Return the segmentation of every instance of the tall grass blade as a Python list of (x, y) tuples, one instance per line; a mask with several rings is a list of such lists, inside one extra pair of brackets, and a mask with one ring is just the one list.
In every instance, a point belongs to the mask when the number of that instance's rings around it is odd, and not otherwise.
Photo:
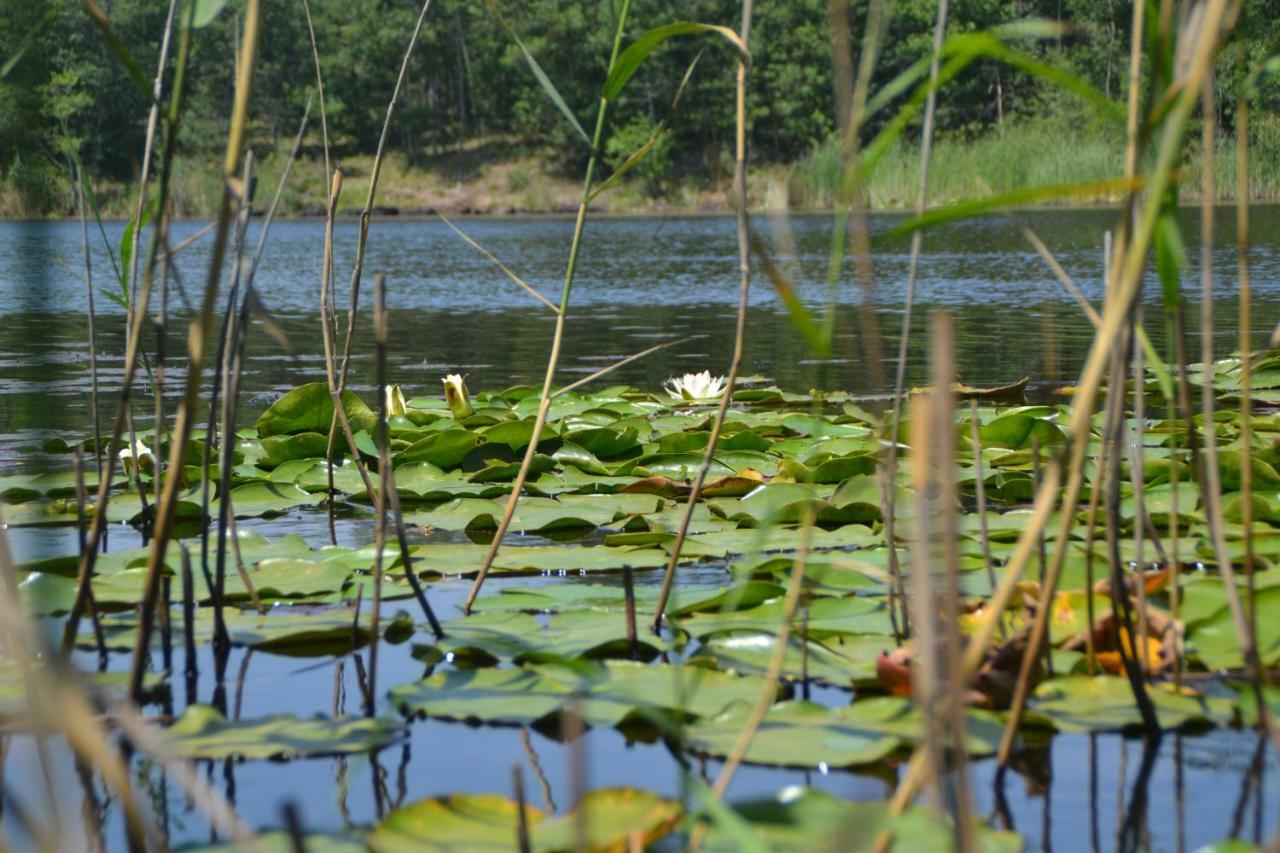
[(594, 148), (593, 141), (576, 117), (557, 88), (525, 45), (513, 27), (501, 13), (492, 0), (485, 0), (486, 5), (520, 50), (531, 72), (545, 93), (574, 130), (581, 140)]
[(751, 56), (744, 41), (730, 28), (724, 26), (686, 21), (681, 21), (657, 27), (640, 36), (622, 52), (612, 67), (603, 89), (602, 97), (607, 100), (614, 100), (653, 50), (670, 38), (686, 35), (714, 34), (721, 36), (737, 49), (744, 64), (750, 64)]

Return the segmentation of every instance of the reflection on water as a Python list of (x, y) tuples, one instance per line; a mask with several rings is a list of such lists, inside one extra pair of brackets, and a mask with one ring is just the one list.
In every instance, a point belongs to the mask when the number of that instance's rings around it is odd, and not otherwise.
[[(1277, 829), (1276, 812), (1265, 807), (1277, 782), (1276, 756), (1249, 731), (1218, 729), (1199, 736), (1167, 735), (1158, 745), (1106, 736), (1059, 735), (1018, 755), (1013, 772), (997, 786), (992, 760), (973, 763), (976, 805), (993, 823), (1020, 831), (1032, 849), (1192, 848), (1228, 837), (1263, 840)], [(737, 247), (730, 219), (680, 217), (590, 222), (560, 374), (566, 382), (661, 341), (681, 341), (607, 379), (653, 389), (673, 373), (726, 368), (732, 344)], [(453, 791), (509, 793), (511, 763), (523, 765), (531, 801), (541, 807), (572, 806), (566, 746), (542, 732), (431, 721), (413, 723), (407, 740), (371, 756), (286, 762), (202, 763), (200, 772), (232, 798), (245, 818), (255, 826), (280, 826), (282, 801), (295, 800), (308, 829), (366, 825), (397, 803)], [(411, 394), (439, 394), (441, 374), (463, 371), (478, 390), (541, 381), (553, 318), (436, 221), (392, 221), (373, 227), (367, 270), (388, 273), (391, 316), (391, 378)], [(922, 262), (908, 377), (923, 381), (929, 312), (943, 308), (955, 316), (958, 371), (968, 383), (1005, 383), (1028, 375), (1040, 397), (1071, 381), (1092, 338), (1089, 323), (1009, 221), (995, 217), (929, 232)], [(89, 425), (88, 368), (78, 223), (0, 223), (0, 470), (65, 463), (30, 451), (49, 436), (82, 436)], [(246, 421), (291, 386), (324, 379), (317, 315), (321, 224), (287, 221), (276, 226), (257, 281), (297, 353), (289, 355), (257, 329), (250, 338), (242, 411)], [(744, 373), (770, 376), (786, 389), (838, 388), (880, 396), (893, 370), (869, 364), (858, 310), (863, 297), (849, 272), (835, 291), (836, 340), (833, 358), (816, 360), (795, 333), (766, 282), (754, 282)], [(201, 648), (199, 697), (244, 715), (333, 713), (335, 703), (359, 711), (352, 661), (314, 663), (236, 649), (221, 667)], [(619, 731), (597, 729), (585, 735), (591, 786), (636, 785), (681, 797), (680, 766), (714, 779), (718, 764), (675, 754), (667, 744), (631, 742)], [(464, 228), (546, 294), (558, 294), (570, 222), (547, 220), (467, 222)], [(1115, 219), (1104, 210), (1023, 213), (1095, 304), (1100, 298), (1102, 233)], [(901, 768), (882, 766), (865, 773), (743, 768), (730, 792), (734, 798), (771, 795), (787, 785), (809, 784), (852, 799), (880, 799), (891, 791)], [(896, 349), (908, 240), (886, 234), (897, 219), (876, 217), (876, 313), (885, 358)], [(816, 310), (826, 298), (825, 272), (830, 220), (799, 216), (788, 223), (796, 251), (777, 258)], [(1255, 233), (1274, 240), (1253, 248), (1255, 329), (1265, 334), (1280, 315), (1280, 207), (1257, 210)], [(177, 786), (146, 765), (137, 768), (174, 843), (208, 838), (208, 828)], [(1218, 352), (1235, 346), (1234, 255), (1229, 214), (1224, 212), (1217, 253)], [(108, 415), (121, 377), (123, 342), (120, 310), (100, 296), (100, 374)], [(9, 534), (18, 560), (74, 551), (75, 534), (64, 530), (21, 530)], [(272, 536), (295, 531), (318, 543), (328, 534), (322, 515), (302, 512), (280, 519), (240, 523)], [(38, 778), (31, 739), (7, 735), (2, 748), (4, 778)], [(381, 649), (379, 684), (395, 684), (424, 674), (405, 644)], [(354, 388), (368, 393), (373, 372), (370, 324), (365, 313), (355, 332)], [(197, 296), (174, 283), (168, 353), (183, 352), (183, 311)], [(455, 614), (470, 582), (454, 579), (431, 585), (432, 602), (445, 615)], [(199, 242), (177, 259), (180, 281), (193, 288), (206, 261), (207, 246)], [(354, 545), (372, 539), (372, 521), (358, 513), (339, 524), (340, 540)], [(354, 244), (355, 224), (338, 228), (339, 303)], [(95, 787), (111, 848), (124, 846), (120, 814)], [(64, 751), (55, 752), (57, 790), (81, 792), (79, 778)], [(685, 579), (690, 584), (722, 585), (729, 578), (723, 565), (712, 563)], [(1148, 288), (1149, 326), (1158, 346), (1165, 337), (1155, 289)], [(111, 261), (95, 240), (95, 283), (109, 288)], [(111, 549), (138, 544), (129, 528), (111, 529)], [(34, 785), (5, 791), (30, 806), (39, 799)], [(542, 581), (494, 579), (486, 591)], [(197, 223), (178, 223), (175, 241), (196, 230)], [(823, 701), (847, 702), (847, 694), (827, 689)], [(756, 225), (768, 239), (775, 224), (762, 217)], [(1189, 297), (1199, 275), (1193, 266), (1186, 271)], [(182, 362), (170, 360), (171, 394)], [(186, 666), (178, 647), (173, 672)]]

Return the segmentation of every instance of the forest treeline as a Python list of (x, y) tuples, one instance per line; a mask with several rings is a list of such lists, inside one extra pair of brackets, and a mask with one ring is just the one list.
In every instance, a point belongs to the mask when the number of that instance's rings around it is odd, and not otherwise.
[[(389, 140), (404, 170), (427, 169), (447, 155), (471, 150), (473, 164), (524, 153), (565, 176), (579, 170), (586, 152), (569, 138), (572, 131), (538, 85), (498, 14), (510, 24), (580, 117), (592, 113), (604, 73), (619, 0), (433, 0)], [(127, 184), (139, 172), (148, 103), (78, 0), (0, 0), (0, 63), (21, 54), (0, 82), (0, 173), (10, 213), (65, 213), (72, 150), (96, 182)], [(755, 5), (749, 97), (751, 157), (756, 164), (795, 164), (797, 193), (820, 204), (867, 28), (868, 0), (788, 0)], [(1089, 148), (1090, 169), (1105, 171), (1119, 160), (1120, 133), (1059, 90), (1005, 64), (986, 61), (974, 65), (944, 87), (937, 111), (944, 183), (948, 143), (958, 168), (973, 170), (983, 140), (1007, 139), (988, 156), (1012, 181), (1033, 180), (1040, 161), (1057, 159), (1062, 172), (1079, 173), (1070, 158)], [(652, 56), (613, 107), (605, 158), (617, 164), (667, 118), (680, 81), (695, 58), (699, 59), (661, 143), (631, 176), (632, 186), (657, 196), (677, 183), (722, 184), (731, 164), (734, 56), (726, 44), (706, 39), (673, 39)], [(419, 4), (416, 0), (310, 0), (327, 101), (328, 125), (336, 155), (351, 158), (372, 153)], [(963, 0), (951, 3), (949, 32), (985, 30), (1035, 18), (1064, 23), (1053, 37), (1017, 42), (1018, 48), (1077, 74), (1111, 98), (1123, 99), (1127, 80), (1131, 4), (1120, 0)], [(270, 152), (286, 147), (317, 84), (302, 0), (264, 3), (264, 26), (252, 102), (251, 145)], [(217, 158), (230, 109), (237, 21), (234, 2), (193, 41), (179, 154), (192, 164)], [(1280, 0), (1249, 0), (1216, 76), (1226, 133), (1232, 129), (1231, 105), (1250, 69), (1280, 46)], [(885, 31), (870, 90), (876, 91), (930, 51), (936, 0), (898, 0)], [(157, 0), (97, 0), (126, 49), (148, 76), (154, 71), (168, 3)], [(739, 0), (639, 0), (632, 5), (626, 36), (679, 19), (737, 26)], [(1261, 103), (1255, 129), (1263, 152), (1280, 149), (1280, 126), (1269, 114)], [(318, 157), (319, 133), (309, 134), (307, 156)], [(870, 136), (892, 111), (882, 111), (864, 130)]]

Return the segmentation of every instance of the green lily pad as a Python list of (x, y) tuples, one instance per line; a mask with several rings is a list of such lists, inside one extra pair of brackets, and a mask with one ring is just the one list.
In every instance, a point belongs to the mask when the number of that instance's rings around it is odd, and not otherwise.
[(753, 701), (760, 691), (763, 679), (722, 673), (700, 667), (644, 664), (627, 661), (609, 661), (593, 666), (569, 668), (557, 665), (542, 665), (511, 669), (453, 670), (432, 675), (420, 682), (398, 686), (391, 691), (390, 700), (405, 712), (452, 719), (509, 724), (530, 724), (564, 708), (576, 692), (582, 695), (580, 714), (590, 725), (615, 726), (635, 714), (647, 715), (653, 712), (711, 715), (735, 701)]
[[(813, 850), (815, 839), (822, 839), (835, 850), (872, 850), (884, 830), (891, 832), (894, 850), (949, 850), (954, 844), (953, 830), (945, 819), (922, 807), (909, 808), (900, 815), (891, 817), (887, 802), (850, 802), (818, 789), (788, 787), (774, 798), (752, 801), (734, 806), (734, 811), (745, 822), (764, 848), (779, 853), (802, 853)], [(984, 853), (1014, 853), (1023, 849), (1023, 842), (1015, 833), (991, 831), (976, 817), (978, 850)], [(709, 851), (736, 851), (741, 849), (740, 840), (713, 823), (702, 848)]]
[[(1077, 676), (1053, 679), (1040, 685), (1035, 691), (1029, 707), (1034, 713), (1034, 718), (1029, 714), (1028, 718), (1046, 722), (1059, 730), (1080, 732), (1118, 730), (1140, 726), (1142, 721), (1127, 679), (1111, 676)], [(1233, 703), (1226, 699), (1173, 693), (1172, 685), (1157, 685), (1148, 686), (1148, 693), (1152, 700), (1162, 729), (1176, 729), (1190, 723), (1214, 724), (1231, 719)]]
[[(790, 638), (781, 673), (787, 681), (798, 681), (807, 674), (812, 681), (847, 688), (857, 684), (875, 682), (875, 658), (891, 641), (881, 636), (858, 636), (838, 637), (825, 644), (812, 640), (807, 641), (793, 633)], [(762, 674), (768, 669), (778, 638), (772, 633), (744, 632), (713, 636), (700, 646), (695, 656), (713, 659), (718, 667), (746, 674)]]
[[(270, 406), (258, 419), (255, 424), (259, 437), (289, 435), (306, 432), (321, 433), (327, 436), (334, 414), (333, 399), (326, 383), (310, 383), (291, 390)], [(341, 397), (344, 411), (353, 431), (371, 430), (376, 423), (376, 415), (354, 392), (344, 391)]]
[[(900, 744), (899, 738), (860, 727), (819, 704), (799, 701), (778, 703), (770, 709), (743, 757), (750, 763), (791, 766), (817, 767), (821, 765), (843, 767), (876, 762), (895, 751)], [(751, 705), (745, 703), (733, 706), (717, 717), (693, 723), (684, 730), (687, 745), (695, 752), (718, 757), (730, 754), (750, 714)]]
[[(366, 838), (371, 848), (378, 853), (429, 851), (467, 853), (486, 851), (505, 853), (517, 847), (519, 818), (518, 805), (499, 795), (458, 795), (429, 798), (395, 809)], [(574, 848), (580, 811), (585, 819), (587, 847), (592, 850), (622, 850), (635, 838), (644, 846), (665, 836), (681, 815), (679, 804), (645, 791), (627, 788), (597, 789), (586, 794), (573, 810), (553, 818), (535, 807), (526, 806), (530, 846), (533, 851), (560, 851)]]
[(192, 758), (220, 759), (224, 758), (255, 759), (279, 757), (288, 758), (315, 755), (348, 754), (378, 748), (403, 737), (403, 727), (399, 722), (377, 718), (300, 718), (290, 714), (269, 716), (249, 720), (229, 721), (211, 706), (190, 705), (167, 731), (169, 744), (177, 754)]

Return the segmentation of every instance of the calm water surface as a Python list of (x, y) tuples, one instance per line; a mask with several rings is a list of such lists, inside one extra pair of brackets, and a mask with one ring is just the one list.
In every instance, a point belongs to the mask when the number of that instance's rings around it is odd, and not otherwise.
[[(1003, 786), (994, 786), (991, 760), (973, 766), (976, 805), (996, 825), (1013, 826), (1033, 849), (1141, 847), (1163, 850), (1191, 849), (1229, 836), (1265, 840), (1277, 829), (1275, 756), (1249, 731), (1217, 730), (1201, 735), (1168, 735), (1155, 747), (1115, 736), (1060, 736), (1024, 753)], [(664, 340), (681, 342), (616, 372), (615, 380), (653, 389), (671, 374), (706, 369), (723, 373), (731, 353), (737, 282), (735, 225), (726, 218), (609, 219), (589, 223), (562, 358), (564, 382)], [(540, 382), (552, 325), (552, 315), (437, 221), (384, 220), (372, 228), (355, 348), (355, 389), (368, 392), (373, 382), (368, 310), (373, 273), (388, 274), (393, 379), (411, 394), (435, 394), (444, 372), (468, 372), (473, 390)], [(284, 799), (296, 800), (308, 829), (367, 825), (397, 803), (450, 792), (509, 792), (511, 764), (523, 765), (532, 803), (546, 809), (571, 806), (568, 751), (558, 740), (530, 731), (418, 720), (405, 741), (372, 756), (200, 766), (252, 825), (277, 826)], [(1093, 334), (1084, 315), (1007, 218), (991, 218), (930, 231), (924, 242), (910, 348), (909, 378), (923, 381), (930, 314), (943, 309), (955, 317), (959, 376), (970, 383), (1002, 383), (1029, 376), (1038, 396), (1072, 380)], [(78, 223), (0, 223), (0, 472), (66, 463), (31, 450), (51, 436), (81, 437), (90, 423), (85, 284)], [(815, 216), (779, 221), (760, 216), (754, 225), (815, 312), (833, 299), (837, 334), (834, 356), (817, 360), (795, 333), (766, 280), (753, 280), (744, 372), (775, 378), (784, 389), (839, 388), (874, 397), (888, 391), (902, 316), (909, 240), (887, 235), (897, 218), (873, 218), (876, 284), (868, 324), (851, 264), (833, 290), (826, 284), (830, 218)], [(251, 334), (242, 408), (247, 421), (287, 388), (324, 378), (317, 311), (322, 224), (301, 220), (275, 224), (257, 280), (264, 301), (288, 333), (292, 356), (256, 327)], [(271, 713), (333, 713), (335, 665), (234, 650), (227, 664), (228, 690), (244, 718)], [(553, 300), (558, 296), (572, 223), (562, 219), (466, 221), (462, 227)], [(585, 738), (591, 786), (634, 785), (680, 796), (679, 764), (664, 745), (632, 743), (610, 728), (590, 731)], [(1100, 303), (1103, 235), (1116, 219), (1109, 211), (1037, 211), (1019, 215), (1039, 233), (1092, 302)], [(852, 799), (880, 799), (891, 793), (898, 771), (824, 773), (745, 767), (731, 788), (733, 798), (771, 795), (787, 785), (809, 784)], [(1255, 211), (1253, 329), (1262, 337), (1280, 320), (1280, 208)], [(95, 230), (91, 242), (103, 400), (119, 387), (123, 354), (122, 312), (104, 293), (113, 289), (112, 262)], [(185, 321), (202, 288), (209, 243), (203, 239), (179, 255), (170, 293), (169, 371), (179, 376)], [(1223, 210), (1215, 255), (1215, 351), (1236, 348), (1235, 254), (1230, 211)], [(138, 766), (175, 843), (208, 840), (208, 827), (176, 786), (153, 768)], [(8, 541), (19, 561), (75, 551), (75, 537), (68, 531), (12, 530)], [(241, 523), (270, 535), (296, 531), (319, 545), (328, 534), (321, 516), (301, 513), (280, 520)], [(380, 656), (380, 686), (416, 679), (423, 671), (404, 646), (386, 646)], [(35, 780), (38, 766), (30, 739), (10, 737), (0, 770), (5, 778)], [(337, 232), (337, 295), (343, 308), (357, 226), (344, 221)], [(429, 587), (436, 610), (453, 616), (470, 583), (454, 579)], [(54, 782), (77, 804), (81, 795), (73, 764), (59, 752)], [(371, 519), (345, 519), (339, 537), (348, 545), (372, 540)], [(1145, 289), (1149, 328), (1158, 343), (1165, 336), (1154, 282)], [(725, 583), (724, 567), (710, 564), (685, 578), (689, 585)], [(1192, 325), (1196, 326), (1199, 272), (1193, 263), (1184, 277)], [(124, 846), (118, 808), (103, 807), (110, 845)], [(213, 663), (203, 649), (200, 700), (210, 701)], [(350, 660), (344, 666), (346, 708), (358, 711)], [(132, 530), (111, 530), (111, 549), (138, 544)], [(36, 786), (11, 784), (8, 794), (37, 803)], [(173, 241), (195, 232), (199, 223), (179, 223)], [(821, 700), (843, 704), (849, 694), (827, 689)], [(1187, 244), (1198, 245), (1194, 218), (1187, 217)], [(107, 240), (117, 244), (122, 226), (108, 223)], [(717, 761), (692, 768), (714, 779)], [(879, 359), (867, 333), (879, 331)]]

